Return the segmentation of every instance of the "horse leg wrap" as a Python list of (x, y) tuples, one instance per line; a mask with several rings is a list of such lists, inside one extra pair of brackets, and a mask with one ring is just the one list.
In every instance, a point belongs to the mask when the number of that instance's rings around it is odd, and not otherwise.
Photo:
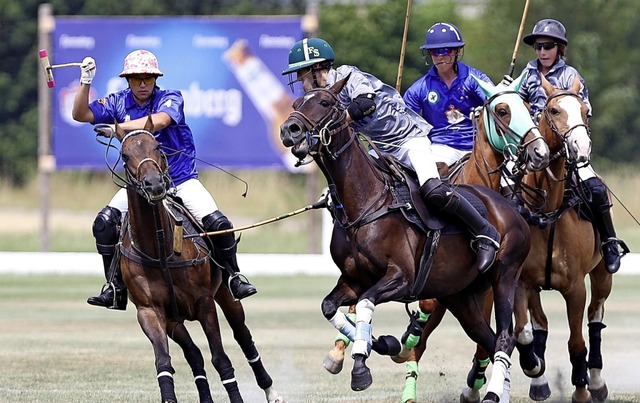
[(572, 365), (572, 377), (571, 375), (572, 384), (577, 387), (584, 387), (589, 384), (589, 380), (587, 370), (587, 364), (586, 360), (587, 354), (587, 350), (586, 348), (579, 353), (575, 355), (570, 356), (570, 361)]
[(255, 378), (257, 383), (260, 388), (264, 390), (272, 386), (273, 382), (272, 379), (264, 367), (259, 354), (256, 348), (254, 343), (252, 343), (251, 346), (246, 349), (245, 353), (245, 357), (247, 357), (248, 362), (254, 373)]
[(355, 333), (356, 329), (352, 322), (348, 320), (345, 314), (339, 310), (336, 313), (329, 321), (335, 328), (349, 340), (353, 341), (355, 338)]
[(419, 374), (418, 367), (418, 363), (415, 361), (408, 361), (406, 364), (406, 369), (407, 371), (405, 381), (405, 387), (402, 395), (401, 402), (404, 403), (408, 401), (417, 401), (417, 381)]
[(533, 332), (533, 349), (535, 355), (540, 359), (544, 361), (545, 360), (546, 344), (548, 335), (548, 331), (540, 329), (534, 329)]
[(472, 389), (477, 390), (481, 389), (486, 382), (486, 369), (490, 362), (489, 358), (479, 360), (477, 357), (474, 357), (472, 361), (472, 367), (469, 372), (467, 378), (467, 386)]
[(363, 299), (356, 304), (356, 320), (355, 335), (352, 350), (352, 357), (358, 354), (368, 357), (370, 353), (372, 344), (372, 328), (371, 324), (373, 313), (375, 306), (372, 302), (367, 299)]
[(601, 333), (602, 329), (607, 328), (605, 324), (601, 322), (588, 322), (589, 334), (589, 346), (588, 367), (591, 369), (602, 369), (603, 367), (601, 351)]
[(508, 376), (508, 372), (511, 366), (511, 359), (506, 353), (502, 351), (498, 351), (494, 357), (494, 363), (491, 378), (487, 386), (487, 394), (493, 393), (497, 396), (502, 396), (503, 393), (505, 380)]
[(419, 310), (411, 315), (410, 322), (404, 334), (402, 335), (401, 340), (403, 347), (409, 350), (415, 347), (419, 342), (423, 331), (430, 314), (425, 314)]
[(199, 401), (203, 401), (212, 400), (209, 384), (205, 375), (199, 375), (194, 377), (194, 382), (196, 386), (199, 396)]
[[(339, 332), (336, 336), (334, 343), (339, 341), (343, 341), (346, 347), (350, 344), (351, 340), (341, 332)], [(346, 315), (346, 316), (349, 322), (353, 325), (355, 322), (355, 317), (356, 317), (355, 313), (349, 312)], [(354, 327), (354, 331), (355, 331), (355, 327)]]
[(223, 385), (226, 391), (229, 396), (239, 396), (239, 390), (237, 382), (235, 376), (234, 367), (229, 367), (223, 369), (219, 371), (220, 378)]
[(176, 400), (173, 376), (173, 371), (169, 372), (170, 371), (162, 371), (157, 374), (157, 378), (161, 394), (162, 401), (170, 400), (171, 399)]

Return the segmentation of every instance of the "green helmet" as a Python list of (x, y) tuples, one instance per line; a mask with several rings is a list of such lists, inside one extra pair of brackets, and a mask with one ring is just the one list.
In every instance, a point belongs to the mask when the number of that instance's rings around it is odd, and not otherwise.
[(306, 38), (297, 42), (296, 42), (289, 52), (289, 62), (288, 69), (282, 72), (282, 76), (288, 74), (324, 61), (329, 61), (333, 62), (335, 59), (335, 54), (332, 48), (325, 40), (318, 38)]

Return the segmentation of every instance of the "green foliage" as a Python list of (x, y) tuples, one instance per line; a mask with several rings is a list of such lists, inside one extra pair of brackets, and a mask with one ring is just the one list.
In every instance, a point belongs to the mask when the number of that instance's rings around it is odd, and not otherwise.
[[(640, 101), (639, 80), (640, 49), (636, 45), (640, 27), (635, 20), (640, 13), (640, 2), (623, 0), (578, 0), (567, 2), (552, 0), (538, 0), (531, 2), (523, 34), (529, 33), (536, 21), (542, 18), (557, 18), (567, 26), (570, 43), (566, 60), (581, 72), (588, 84), (594, 115), (591, 123), (595, 155), (612, 161), (636, 163), (640, 154), (640, 142), (635, 141), (635, 134), (640, 132), (640, 119), (635, 112)], [(0, 107), (0, 178), (18, 185), (24, 184), (35, 172), (37, 157), (37, 78), (40, 73), (37, 58), (37, 17), (40, 0), (0, 1), (0, 92), (4, 95)], [(462, 30), (466, 46), (463, 61), (482, 70), (497, 83), (509, 70), (525, 3), (521, 0), (490, 0), (468, 13), (468, 2), (453, 2), (445, 0), (414, 0), (412, 4), (401, 86), (401, 92), (428, 70), (419, 50), (427, 28), (439, 21), (453, 22)], [(351, 64), (371, 73), (394, 87), (397, 80), (407, 2), (399, 0), (375, 1), (355, 1), (318, 0), (320, 19), (319, 35), (330, 42), (336, 51), (338, 64)], [(55, 15), (251, 15), (304, 14), (309, 0), (217, 0), (204, 2), (195, 0), (140, 0), (133, 2), (114, 0), (51, 0)], [(520, 42), (515, 65), (515, 75), (519, 74), (527, 61), (535, 57), (532, 49)]]

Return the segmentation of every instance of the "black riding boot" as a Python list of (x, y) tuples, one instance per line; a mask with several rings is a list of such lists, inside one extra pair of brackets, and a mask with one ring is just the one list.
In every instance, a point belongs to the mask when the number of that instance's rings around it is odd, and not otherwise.
[(113, 259), (115, 255), (103, 255), (103, 263), (105, 267), (105, 274), (106, 282), (102, 289), (101, 294), (97, 296), (89, 297), (87, 303), (91, 305), (106, 307), (106, 308), (118, 310), (126, 310), (128, 295), (126, 287), (122, 279), (119, 263)]
[(616, 273), (620, 267), (620, 258), (630, 251), (623, 240), (617, 239), (610, 210), (611, 208), (606, 187), (602, 181), (597, 177), (593, 177), (586, 180), (583, 185), (591, 192), (591, 198), (589, 202), (589, 208), (592, 210), (594, 227), (599, 232), (602, 245), (602, 252), (605, 265), (607, 271), (612, 274)]
[[(227, 286), (233, 296), (237, 301), (257, 293), (257, 290), (240, 271), (237, 262), (236, 254), (237, 250), (237, 243), (232, 233), (211, 236), (210, 238), (213, 244), (213, 254), (216, 264), (224, 268), (223, 277), (227, 279)], [(233, 227), (231, 223), (228, 219), (221, 211), (218, 210), (213, 213), (203, 218), (203, 224), (206, 231), (211, 232), (232, 229)]]
[(114, 259), (119, 236), (121, 217), (120, 211), (110, 206), (105, 206), (98, 214), (93, 224), (93, 234), (96, 240), (96, 246), (98, 253), (102, 256), (106, 281), (103, 287), (100, 295), (88, 298), (87, 303), (91, 305), (101, 306), (118, 310), (125, 310), (127, 303), (127, 290), (122, 278), (118, 259)]
[(484, 218), (478, 212), (470, 203), (447, 184), (435, 178), (429, 180), (420, 187), (420, 194), (428, 208), (434, 208), (437, 212), (441, 212), (456, 218), (464, 225), (474, 238), (474, 242), (477, 255), (477, 266), (480, 273), (484, 273), (493, 263), (500, 245), (501, 237), (493, 225)]

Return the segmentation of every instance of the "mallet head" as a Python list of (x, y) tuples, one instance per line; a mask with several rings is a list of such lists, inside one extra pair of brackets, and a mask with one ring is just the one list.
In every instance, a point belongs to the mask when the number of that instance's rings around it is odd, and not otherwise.
[(40, 49), (39, 52), (40, 61), (44, 71), (47, 82), (48, 88), (53, 88), (55, 85), (55, 83), (51, 66), (47, 53), (46, 49)]

